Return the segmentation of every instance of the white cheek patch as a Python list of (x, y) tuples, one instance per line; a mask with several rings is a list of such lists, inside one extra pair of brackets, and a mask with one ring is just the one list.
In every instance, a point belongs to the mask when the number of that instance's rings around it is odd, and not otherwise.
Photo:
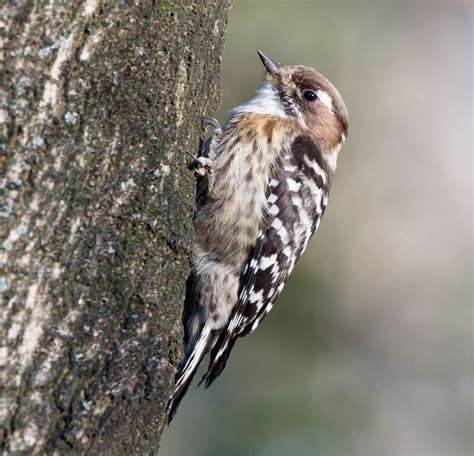
[(325, 92), (321, 90), (319, 90), (316, 92), (319, 99), (326, 107), (332, 111), (332, 108), (333, 106), (331, 97)]

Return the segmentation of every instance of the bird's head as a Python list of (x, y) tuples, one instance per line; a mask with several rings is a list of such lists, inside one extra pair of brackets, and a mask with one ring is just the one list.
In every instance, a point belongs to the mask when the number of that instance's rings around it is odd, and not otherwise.
[(260, 113), (272, 114), (297, 120), (302, 127), (316, 137), (330, 145), (336, 145), (344, 142), (348, 131), (348, 113), (344, 102), (340, 94), (330, 81), (317, 71), (307, 66), (288, 66), (277, 63), (260, 51), (257, 51), (266, 71), (266, 81), (254, 102), (260, 105)]

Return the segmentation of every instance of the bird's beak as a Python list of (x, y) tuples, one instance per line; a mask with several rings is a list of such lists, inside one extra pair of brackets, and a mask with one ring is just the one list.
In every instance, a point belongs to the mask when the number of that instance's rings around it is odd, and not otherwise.
[(277, 63), (272, 60), (262, 52), (259, 50), (257, 50), (259, 56), (268, 73), (273, 75), (279, 73), (279, 72), (281, 68), (283, 66)]

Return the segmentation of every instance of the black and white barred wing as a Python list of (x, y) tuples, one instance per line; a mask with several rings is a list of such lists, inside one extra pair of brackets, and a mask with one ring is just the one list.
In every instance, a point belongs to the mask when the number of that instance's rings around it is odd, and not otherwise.
[(273, 176), (269, 183), (268, 190), (269, 217), (266, 229), (260, 233), (255, 248), (243, 270), (239, 301), (233, 312), (231, 320), (212, 351), (210, 367), (205, 377), (206, 386), (210, 385), (223, 369), (237, 337), (245, 335), (253, 331), (270, 311), (281, 292), (289, 275), (306, 247), (310, 238), (318, 226), (326, 205), (329, 187), (329, 175), (319, 150), (303, 138), (295, 141), (290, 154), (286, 157), (280, 171)]

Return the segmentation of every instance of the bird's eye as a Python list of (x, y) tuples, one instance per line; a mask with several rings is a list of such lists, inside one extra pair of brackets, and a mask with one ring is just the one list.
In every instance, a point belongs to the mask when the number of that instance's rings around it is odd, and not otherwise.
[(318, 99), (318, 96), (315, 91), (311, 90), (305, 90), (303, 94), (304, 98), (308, 101), (314, 101)]

